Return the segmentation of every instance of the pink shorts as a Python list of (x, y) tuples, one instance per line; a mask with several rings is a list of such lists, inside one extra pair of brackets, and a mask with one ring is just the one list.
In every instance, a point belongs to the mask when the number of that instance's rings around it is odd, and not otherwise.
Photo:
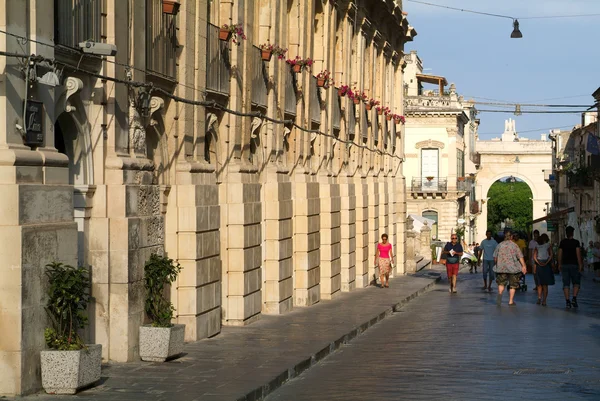
[(454, 264), (448, 264), (447, 262), (446, 266), (447, 272), (448, 277), (455, 276), (459, 275), (458, 274), (459, 269), (459, 265), (458, 263)]

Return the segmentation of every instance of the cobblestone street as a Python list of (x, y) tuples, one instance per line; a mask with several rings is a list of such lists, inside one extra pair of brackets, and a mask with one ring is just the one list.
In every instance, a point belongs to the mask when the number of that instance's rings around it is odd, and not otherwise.
[(536, 295), (532, 290), (531, 276), (527, 277), (530, 291), (516, 295), (517, 306), (509, 308), (507, 293), (500, 308), (495, 305), (496, 291), (490, 294), (481, 291), (481, 276), (462, 273), (459, 277), (459, 294), (449, 295), (445, 280), (428, 294), (414, 301), (307, 372), (286, 384), (267, 398), (268, 401), (309, 400), (502, 400), (518, 398), (533, 400), (600, 400), (600, 322), (598, 318), (600, 285), (587, 280), (582, 285), (580, 309), (565, 311), (561, 285), (550, 287), (549, 307), (536, 306)]

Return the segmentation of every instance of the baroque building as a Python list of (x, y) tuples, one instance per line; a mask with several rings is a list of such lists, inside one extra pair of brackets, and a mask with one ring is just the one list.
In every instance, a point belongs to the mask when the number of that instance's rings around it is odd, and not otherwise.
[[(103, 359), (124, 362), (138, 359), (138, 327), (144, 323), (143, 266), (152, 253), (163, 253), (179, 262), (184, 269), (170, 291), (178, 323), (185, 323), (187, 342), (218, 335), (222, 325), (246, 325), (260, 318), (261, 314), (281, 314), (367, 286), (373, 274), (372, 259), (379, 236), (386, 231), (399, 256), (395, 274), (403, 274), (405, 234), (404, 126), (390, 117), (404, 114), (403, 91), (404, 44), (416, 35), (399, 0), (239, 0), (87, 0), (0, 0), (0, 183), (2, 191), (1, 252), (6, 261), (0, 272), (0, 319), (4, 328), (0, 349), (0, 394), (26, 394), (40, 389), (39, 352), (44, 346), (45, 264), (54, 261), (89, 267), (92, 281), (90, 319), (86, 340), (103, 345)], [(389, 117), (344, 93), (344, 86), (389, 109)], [(283, 59), (263, 60), (260, 46), (272, 44), (288, 50)], [(312, 67), (295, 73), (284, 59), (311, 59)], [(333, 81), (329, 88), (319, 87), (317, 74), (330, 70)], [(233, 38), (218, 38), (224, 25), (240, 25)]]
[[(464, 240), (470, 242), (475, 240), (474, 227), (480, 210), (478, 202), (475, 198), (475, 179), (477, 156), (475, 150), (475, 144), (479, 122), (473, 102), (466, 101), (457, 94), (454, 83), (446, 90), (447, 82), (445, 77), (423, 73), (423, 64), (416, 51), (411, 51), (405, 58), (406, 66), (404, 79), (405, 107), (407, 119), (405, 145), (405, 165), (404, 172), (407, 188), (407, 207), (408, 213), (428, 218), (436, 222), (432, 230), (432, 236), (449, 242), (450, 234), (458, 230)], [(431, 89), (427, 89), (426, 84), (434, 85)]]

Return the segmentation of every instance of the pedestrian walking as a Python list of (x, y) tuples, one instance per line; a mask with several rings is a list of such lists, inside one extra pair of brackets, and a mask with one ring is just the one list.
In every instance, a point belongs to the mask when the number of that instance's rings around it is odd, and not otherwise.
[(388, 241), (388, 235), (384, 233), (381, 237), (381, 242), (377, 244), (375, 258), (375, 265), (379, 267), (379, 273), (381, 285), (381, 288), (389, 288), (389, 276), (394, 259), (392, 249), (392, 245)]
[(537, 304), (539, 305), (546, 306), (546, 302), (548, 295), (548, 286), (555, 284), (554, 274), (552, 270), (551, 262), (553, 257), (552, 250), (548, 235), (544, 233), (538, 239), (537, 244), (533, 251), (534, 266), (533, 271), (534, 276), (536, 279), (536, 284), (538, 296)]
[[(492, 291), (492, 283), (494, 279), (494, 254), (495, 250), (498, 245), (497, 241), (492, 237), (492, 231), (487, 229), (486, 234), (486, 239), (483, 240), (481, 244), (479, 259), (483, 259), (483, 266), (482, 264), (484, 286), (483, 286), (482, 290)], [(487, 282), (489, 277), (489, 283)]]
[(481, 266), (481, 257), (482, 251), (479, 243), (475, 243), (474, 252), (475, 256), (477, 260), (475, 266), (475, 273), (477, 273), (477, 267), (480, 266)]
[(457, 234), (451, 234), (451, 242), (447, 242), (442, 253), (442, 257), (446, 256), (445, 257), (447, 274), (449, 283), (449, 293), (457, 293), (456, 285), (457, 281), (457, 277), (459, 269), (460, 260), (462, 255), (464, 251), (462, 245), (458, 242), (458, 238)]
[(593, 279), (594, 282), (600, 282), (600, 242), (595, 242), (594, 244), (594, 248), (593, 252), (594, 258), (593, 267), (595, 276)]
[[(533, 231), (533, 236), (528, 245), (528, 250), (529, 254), (528, 261), (529, 268), (532, 273), (535, 269), (534, 254), (534, 252), (538, 244), (539, 236), (539, 229), (538, 231), (537, 229)], [(535, 285), (534, 290), (536, 290), (538, 286), (538, 281), (537, 276), (533, 273), (534, 281)]]
[(517, 244), (512, 241), (511, 230), (505, 230), (505, 239), (496, 248), (494, 254), (495, 265), (494, 270), (496, 274), (496, 281), (498, 285), (497, 305), (501, 306), (502, 296), (506, 286), (509, 286), (509, 306), (515, 306), (514, 297), (517, 288), (520, 286), (519, 281), (521, 274), (526, 274), (527, 270), (523, 255)]
[[(580, 244), (578, 240), (574, 239), (574, 227), (568, 226), (565, 231), (567, 238), (563, 239), (560, 243), (558, 251), (558, 268), (562, 275), (563, 289), (567, 309), (578, 307), (577, 298), (580, 289), (581, 273), (583, 270), (583, 263)], [(570, 289), (572, 283), (573, 289), (573, 295), (572, 300), (569, 299), (570, 295)]]

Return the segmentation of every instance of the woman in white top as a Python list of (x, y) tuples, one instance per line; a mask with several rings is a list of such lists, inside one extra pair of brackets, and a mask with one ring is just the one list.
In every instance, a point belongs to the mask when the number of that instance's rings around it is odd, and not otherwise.
[(533, 258), (535, 263), (533, 272), (537, 279), (538, 287), (537, 285), (538, 299), (537, 304), (540, 304), (545, 307), (548, 294), (548, 286), (555, 284), (554, 276), (551, 265), (552, 257), (552, 248), (547, 234), (543, 234), (539, 237), (538, 244), (534, 250), (534, 254)]

